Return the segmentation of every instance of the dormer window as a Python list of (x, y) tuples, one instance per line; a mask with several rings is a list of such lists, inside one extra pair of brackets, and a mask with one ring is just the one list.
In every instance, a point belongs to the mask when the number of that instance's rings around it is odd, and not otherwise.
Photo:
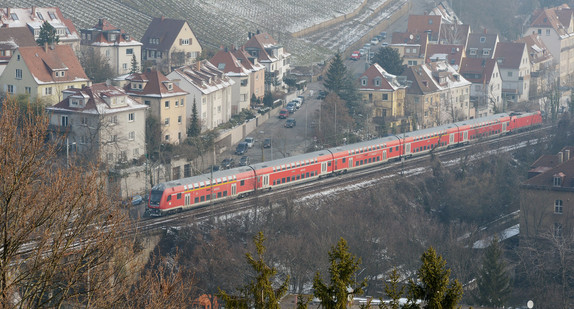
[(561, 187), (563, 182), (563, 177), (564, 177), (562, 173), (558, 173), (560, 174), (555, 174), (553, 177), (553, 186), (556, 187)]
[(42, 16), (41, 12), (36, 12), (37, 15), (40, 20), (44, 20), (43, 15)]
[(374, 85), (377, 86), (381, 86), (381, 79), (382, 78), (378, 77), (374, 79)]
[(480, 43), (485, 43), (486, 41), (486, 37), (480, 37)]
[(367, 78), (365, 77), (361, 79), (361, 85), (363, 86), (367, 86)]
[(20, 19), (18, 17), (17, 14), (13, 13), (12, 13), (10, 14), (11, 18), (15, 21)]

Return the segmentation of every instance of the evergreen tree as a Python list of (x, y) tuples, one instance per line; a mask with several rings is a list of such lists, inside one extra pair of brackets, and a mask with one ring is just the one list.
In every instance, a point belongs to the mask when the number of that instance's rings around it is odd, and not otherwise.
[(348, 295), (353, 294), (363, 294), (363, 288), (366, 287), (366, 279), (359, 283), (356, 282), (355, 274), (359, 268), (361, 261), (349, 252), (347, 243), (342, 237), (334, 248), (333, 246), (329, 254), (329, 263), (330, 261), (329, 271), (331, 283), (328, 285), (324, 283), (319, 272), (316, 273), (313, 284), (314, 296), (320, 299), (322, 307), (326, 309), (343, 309), (347, 308)]
[(500, 245), (498, 238), (494, 238), (484, 254), (482, 267), (477, 281), (479, 294), (476, 298), (480, 305), (488, 306), (496, 308), (500, 308), (504, 306), (507, 299), (511, 291), (511, 288), (509, 275), (506, 270), (506, 264), (503, 258), (503, 251)]
[[(355, 111), (359, 109), (359, 101), (358, 83), (352, 75), (347, 69), (339, 52), (337, 52), (331, 61), (325, 77), (324, 86), (329, 92), (337, 94), (346, 104), (348, 109), (351, 114)], [(360, 114), (360, 111), (356, 112)]]
[(39, 46), (43, 46), (47, 43), (49, 45), (55, 44), (59, 42), (59, 37), (56, 33), (56, 29), (47, 21), (44, 21), (44, 22), (40, 28), (40, 31), (38, 39), (36, 41)]
[(194, 137), (198, 136), (201, 132), (201, 129), (198, 115), (196, 101), (194, 97), (192, 108), (192, 113), (190, 121), (190, 125), (188, 129), (188, 136), (190, 137)]
[(397, 50), (391, 47), (384, 47), (379, 49), (379, 51), (373, 56), (373, 61), (381, 66), (387, 72), (394, 75), (398, 75), (402, 74), (405, 69), (402, 58)]
[(389, 282), (385, 282), (384, 286), (384, 291), (388, 298), (390, 298), (390, 301), (388, 305), (381, 301), (379, 308), (384, 309), (400, 309), (400, 299), (404, 293), (405, 287), (399, 287), (400, 283), (399, 282), (399, 276), (398, 272), (396, 268), (394, 268), (389, 276)]
[(408, 295), (408, 304), (403, 308), (421, 308), (416, 304), (416, 300), (422, 300), (424, 304), (422, 308), (427, 309), (451, 309), (456, 308), (458, 303), (462, 297), (462, 285), (456, 280), (450, 282), (450, 276), (451, 270), (446, 267), (446, 261), (440, 256), (436, 252), (431, 246), (427, 251), (424, 252), (421, 258), (422, 264), (417, 274), (418, 282), (411, 279), (409, 284)]
[(131, 67), (130, 74), (132, 74), (136, 73), (140, 71), (138, 67), (138, 63), (135, 54), (132, 55), (131, 63)]
[(263, 102), (264, 106), (269, 107), (273, 107), (273, 96), (271, 92), (267, 91), (266, 91), (263, 98)]
[(249, 264), (256, 273), (255, 278), (250, 281), (242, 290), (242, 297), (233, 297), (220, 289), (220, 296), (225, 302), (227, 308), (244, 308), (267, 309), (280, 309), (279, 301), (288, 292), (289, 277), (286, 278), (278, 289), (274, 289), (272, 283), (274, 277), (277, 273), (276, 269), (267, 265), (264, 260), (264, 254), (266, 250), (264, 244), (265, 238), (262, 232), (259, 232), (254, 238), (257, 254), (256, 258), (249, 253), (246, 253), (246, 257)]

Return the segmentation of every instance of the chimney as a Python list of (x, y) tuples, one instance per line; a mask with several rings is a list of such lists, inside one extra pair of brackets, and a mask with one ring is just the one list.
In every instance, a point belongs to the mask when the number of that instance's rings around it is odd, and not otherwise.
[(570, 158), (570, 150), (568, 149), (567, 148), (564, 152), (564, 161), (568, 161)]
[(165, 18), (164, 16), (161, 16), (161, 20), (162, 22), (166, 19)]
[(250, 32), (248, 32), (248, 39), (251, 39), (252, 35), (252, 33)]
[(201, 63), (200, 61), (196, 61), (195, 64), (197, 72), (198, 71), (202, 70), (201, 69)]
[(9, 19), (10, 17), (10, 9), (9, 6), (6, 10), (7, 13), (6, 14)]
[(257, 29), (257, 34), (260, 34), (261, 33), (259, 29)]
[(36, 13), (36, 7), (34, 6), (32, 6), (32, 10), (31, 15), (32, 13), (32, 17), (34, 20)]
[(558, 154), (558, 158), (559, 164), (562, 164), (564, 161), (563, 152), (559, 152)]
[(48, 43), (46, 42), (44, 42), (44, 52), (47, 53), (48, 49)]
[(487, 34), (487, 30), (488, 31), (486, 27), (483, 32), (485, 33), (483, 34)]

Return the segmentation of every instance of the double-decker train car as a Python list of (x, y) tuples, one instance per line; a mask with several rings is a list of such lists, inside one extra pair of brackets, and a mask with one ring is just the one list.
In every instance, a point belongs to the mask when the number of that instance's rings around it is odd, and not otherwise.
[(427, 154), (434, 149), (438, 151), (451, 147), (467, 144), (475, 140), (492, 138), (533, 127), (542, 124), (541, 112), (504, 114), (503, 113), (476, 119), (472, 119), (397, 135), (384, 137), (352, 144), (339, 146), (309, 153), (294, 156), (186, 178), (157, 184), (150, 190), (148, 209), (149, 215), (156, 216), (207, 205), (211, 203), (227, 199), (247, 196), (260, 190), (270, 190), (274, 188), (298, 184), (328, 176), (342, 174), (353, 170), (372, 167), (393, 160)]

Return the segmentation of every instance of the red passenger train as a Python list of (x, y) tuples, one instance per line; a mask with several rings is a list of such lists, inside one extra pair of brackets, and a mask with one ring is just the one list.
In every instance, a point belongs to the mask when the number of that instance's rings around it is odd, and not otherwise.
[(440, 150), (469, 143), (477, 139), (489, 139), (542, 124), (541, 112), (530, 113), (503, 113), (481, 118), (467, 120), (435, 127), (322, 150), (281, 159), (181, 179), (158, 184), (152, 188), (149, 198), (148, 211), (150, 215), (157, 216), (202, 206), (227, 199), (243, 197), (261, 190), (270, 190), (274, 188), (306, 182), (328, 176), (373, 166), (401, 158), (427, 154), (433, 149)]

